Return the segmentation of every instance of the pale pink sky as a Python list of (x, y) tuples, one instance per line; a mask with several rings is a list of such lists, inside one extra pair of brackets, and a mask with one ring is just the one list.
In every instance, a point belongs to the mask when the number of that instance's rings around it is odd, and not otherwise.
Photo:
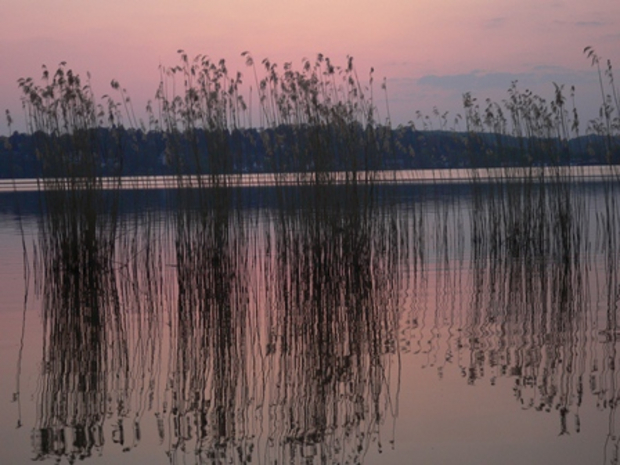
[[(300, 63), (303, 57), (314, 58), (319, 51), (344, 65), (347, 55), (354, 55), (359, 74), (364, 77), (372, 65), (376, 79), (387, 78), (393, 123), (399, 124), (415, 118), (416, 109), (429, 114), (434, 106), (453, 115), (460, 110), (462, 92), (470, 90), (482, 101), (487, 97), (502, 100), (512, 80), (518, 79), (522, 89), (529, 88), (550, 99), (553, 91), (552, 81), (577, 86), (577, 104), (583, 115), (594, 115), (600, 100), (597, 78), (581, 50), (588, 45), (620, 67), (620, 0), (361, 0), (121, 0), (92, 1), (76, 0), (1, 0), (0, 35), (0, 110), (10, 109), (17, 130), (25, 129), (16, 80), (21, 77), (40, 77), (42, 63), (53, 69), (61, 61), (80, 74), (92, 73), (96, 95), (110, 93), (109, 82), (116, 78), (128, 91), (139, 111), (155, 93), (159, 77), (158, 65), (174, 66), (178, 63), (176, 51), (182, 47), (190, 56), (205, 54), (214, 59), (226, 58), (230, 69), (250, 75), (239, 53), (249, 49), (257, 60), (268, 57), (273, 61)], [(9, 132), (2, 116), (0, 134)]]

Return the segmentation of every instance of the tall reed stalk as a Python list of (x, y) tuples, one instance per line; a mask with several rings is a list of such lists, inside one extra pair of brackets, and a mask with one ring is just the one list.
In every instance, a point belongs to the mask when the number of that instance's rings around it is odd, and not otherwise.
[(108, 99), (106, 108), (97, 103), (89, 83), (83, 84), (80, 76), (67, 69), (63, 63), (52, 76), (44, 66), (42, 85), (36, 84), (31, 78), (19, 80), (19, 84), (23, 94), (22, 101), (27, 114), (28, 124), (36, 143), (37, 156), (40, 160), (41, 170), (39, 184), (41, 204), (46, 216), (42, 226), (44, 253), (55, 257), (51, 266), (82, 268), (81, 272), (93, 267), (111, 267), (117, 234), (118, 193), (116, 188), (104, 194), (102, 183), (104, 166), (115, 176), (117, 186), (122, 172), (122, 158), (117, 131), (112, 131), (109, 137), (102, 137), (102, 126), (107, 113), (108, 123), (114, 126), (118, 117), (118, 109), (112, 99)]

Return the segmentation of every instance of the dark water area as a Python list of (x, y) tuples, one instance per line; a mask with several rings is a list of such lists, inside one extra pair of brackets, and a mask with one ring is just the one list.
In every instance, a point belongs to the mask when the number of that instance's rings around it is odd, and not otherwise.
[[(472, 190), (471, 183), (464, 183), (440, 184), (435, 185), (427, 184), (420, 185), (400, 184), (391, 185), (385, 184), (372, 186), (373, 194), (380, 203), (399, 202), (407, 202), (416, 199), (441, 196), (445, 197), (462, 196), (471, 196)], [(112, 198), (120, 195), (119, 202), (120, 212), (124, 214), (132, 214), (149, 210), (167, 211), (175, 209), (178, 205), (179, 198), (188, 199), (175, 188), (165, 189), (156, 188), (138, 190), (126, 189), (119, 192), (105, 191), (101, 192), (104, 198)], [(287, 197), (301, 201), (313, 191), (314, 187), (306, 185), (297, 186), (292, 185), (283, 187), (269, 186), (229, 188), (231, 205), (238, 209), (276, 208), (280, 207), (279, 198), (283, 191)], [(37, 190), (33, 191), (15, 192), (8, 191), (0, 192), (0, 214), (8, 215), (21, 213), (26, 216), (39, 216), (45, 209), (45, 200)], [(346, 192), (348, 186), (338, 185), (324, 187), (330, 194), (337, 197)], [(187, 193), (196, 189), (186, 189)]]
[(3, 463), (47, 462), (132, 463), (516, 463), (617, 463), (620, 446), (617, 404), (620, 387), (618, 367), (620, 291), (618, 238), (620, 197), (615, 183), (497, 183), (435, 185), (311, 186), (232, 189), (146, 190), (79, 194), (3, 193), (0, 197), (0, 298), (3, 419), (0, 459)]

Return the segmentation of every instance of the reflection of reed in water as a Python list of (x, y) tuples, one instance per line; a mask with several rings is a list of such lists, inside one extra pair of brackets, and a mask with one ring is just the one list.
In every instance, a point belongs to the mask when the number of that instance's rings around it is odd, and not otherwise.
[(488, 213), (493, 223), (502, 225), (507, 243), (499, 245), (488, 259), (478, 255), (474, 261), (472, 298), (464, 344), (472, 353), (468, 368), (468, 380), (472, 383), (483, 374), (486, 365), (491, 372), (493, 381), (499, 376), (514, 377), (514, 394), (523, 407), (544, 411), (556, 410), (560, 415), (560, 434), (566, 434), (571, 429), (579, 430), (579, 407), (583, 400), (587, 361), (592, 355), (585, 345), (592, 337), (590, 282), (587, 260), (587, 212), (580, 186), (570, 185), (568, 179), (537, 180), (527, 179), (509, 186), (507, 197), (497, 196), (496, 203), (505, 213)]
[[(470, 383), (481, 377), (485, 366), (497, 376), (512, 376), (515, 382), (514, 392), (520, 403), (528, 408), (560, 413), (560, 434), (580, 430), (579, 410), (588, 391), (603, 409), (615, 404), (614, 382), (605, 373), (613, 370), (618, 361), (614, 350), (609, 353), (613, 338), (601, 342), (601, 335), (615, 335), (617, 307), (611, 298), (605, 303), (598, 301), (599, 296), (612, 295), (616, 286), (617, 250), (611, 237), (609, 223), (616, 221), (615, 196), (604, 186), (571, 183), (569, 176), (559, 175), (531, 186), (531, 178), (511, 186), (512, 198), (506, 197), (500, 192), (486, 204), (494, 203), (495, 207), (477, 213), (479, 217), (486, 217), (490, 224), (513, 225), (499, 237), (510, 237), (509, 231), (520, 231), (520, 236), (488, 253), (474, 248), (472, 300), (468, 316), (466, 339), (463, 343), (471, 352), (468, 374)], [(589, 228), (591, 211), (597, 211), (598, 236), (602, 238), (602, 250), (592, 249), (593, 231)], [(606, 322), (601, 321), (601, 314), (607, 314)], [(603, 262), (605, 270), (599, 273)]]
[[(563, 171), (559, 168), (550, 168), (550, 173), (546, 175), (531, 168), (524, 168), (515, 174), (506, 172), (505, 177), (487, 182), (480, 182), (476, 177), (472, 178), (472, 194), (473, 206), (471, 214), (471, 228), (472, 250), (475, 259), (489, 258), (499, 260), (512, 257), (530, 260), (543, 255), (549, 255), (566, 260), (577, 260), (584, 252), (584, 240), (588, 224), (586, 216), (587, 211), (583, 201), (586, 186), (575, 182), (570, 171)], [(580, 175), (575, 167), (575, 175)]]
[(610, 167), (613, 171), (615, 179), (604, 185), (605, 201), (604, 211), (597, 216), (597, 244), (605, 258), (602, 273), (604, 279), (600, 278), (604, 283), (598, 291), (600, 297), (599, 305), (606, 310), (604, 318), (599, 323), (598, 337), (603, 341), (603, 350), (593, 362), (592, 373), (590, 377), (590, 388), (597, 397), (597, 406), (601, 409), (609, 409), (609, 420), (608, 433), (605, 443), (605, 463), (615, 464), (620, 463), (620, 445), (618, 407), (620, 400), (620, 385), (617, 368), (620, 363), (618, 349), (618, 342), (620, 342), (620, 329), (618, 321), (618, 315), (620, 311), (620, 279), (618, 269), (620, 262), (620, 244), (617, 233), (620, 223), (620, 205), (618, 201), (618, 167)]
[(463, 343), (472, 352), (467, 369), (469, 382), (474, 383), (483, 376), (485, 367), (491, 371), (493, 380), (503, 375), (514, 378), (514, 394), (523, 407), (544, 411), (556, 410), (560, 413), (562, 435), (570, 430), (569, 413), (573, 414), (574, 428), (579, 429), (579, 407), (583, 400), (587, 361), (591, 356), (586, 345), (592, 334), (592, 311), (590, 304), (588, 268), (582, 264), (541, 259), (537, 264), (520, 261), (508, 261), (498, 266), (487, 265), (486, 269), (474, 270), (478, 274)]
[[(119, 220), (106, 218), (105, 226), (95, 223), (101, 230), (96, 237), (105, 236), (105, 241), (90, 240), (90, 236), (63, 236), (64, 230), (57, 231), (52, 212), (41, 220), (38, 253), (35, 264), (37, 288), (43, 295), (42, 313), (44, 328), (42, 372), (39, 381), (36, 424), (33, 433), (33, 448), (37, 458), (66, 457), (70, 460), (88, 457), (96, 450), (101, 453), (104, 443), (104, 422), (113, 423), (111, 440), (125, 450), (136, 445), (140, 438), (140, 421), (155, 388), (158, 366), (156, 341), (161, 338), (161, 295), (156, 272), (161, 266), (161, 256), (154, 254), (145, 241), (156, 247), (156, 238), (148, 233), (150, 220), (147, 216), (134, 234), (125, 229), (119, 240), (107, 225), (119, 225)], [(101, 204), (91, 204), (81, 209), (63, 213), (79, 230), (89, 214), (106, 215), (100, 210)]]
[(269, 462), (283, 463), (303, 459), (312, 462), (357, 463), (362, 460), (371, 442), (378, 441), (381, 450), (380, 426), (391, 416), (395, 417), (398, 385), (397, 300), (397, 278), (394, 273), (396, 244), (385, 218), (372, 217), (358, 202), (356, 187), (348, 185), (342, 191), (328, 191), (324, 185), (321, 199), (336, 198), (331, 204), (312, 204), (288, 215), (277, 224), (274, 248), (276, 252), (267, 264), (267, 308), (271, 309), (268, 315), (267, 372), (269, 381)]
[(261, 396), (259, 369), (253, 363), (252, 354), (258, 350), (253, 339), (256, 322), (250, 313), (249, 300), (246, 232), (243, 222), (229, 204), (231, 192), (221, 186), (205, 190), (185, 191), (184, 203), (177, 214), (175, 246), (177, 261), (178, 306), (172, 312), (173, 337), (171, 351), (171, 368), (167, 393), (171, 416), (170, 454), (172, 458), (184, 452), (193, 452), (200, 463), (234, 457), (238, 450), (253, 447), (253, 436), (257, 429), (253, 415)]
[[(606, 225), (616, 220), (615, 199), (599, 186), (569, 185), (566, 179), (554, 179), (543, 185), (534, 185), (527, 179), (511, 185), (473, 186), (494, 194), (483, 198), (480, 192), (473, 194), (471, 267), (461, 266), (453, 260), (436, 268), (426, 267), (427, 278), (436, 284), (435, 294), (412, 306), (410, 339), (414, 350), (427, 354), (428, 364), (437, 368), (441, 377), (450, 364), (457, 365), (468, 384), (476, 384), (486, 377), (493, 385), (502, 378), (514, 380), (513, 391), (522, 408), (555, 413), (559, 416), (559, 433), (579, 432), (581, 427), (579, 411), (584, 402), (595, 403), (602, 409), (608, 409), (613, 418), (618, 397), (616, 365), (618, 361), (616, 346), (618, 332), (616, 319), (618, 310), (617, 249)], [(594, 245), (590, 218), (596, 210), (600, 249), (591, 249)], [(408, 292), (410, 296), (422, 296), (434, 289), (425, 287), (428, 281), (423, 281)], [(616, 435), (610, 432), (608, 444), (609, 456), (618, 455)]]
[(393, 278), (398, 254), (387, 218), (364, 219), (359, 210), (335, 208), (332, 215), (303, 208), (257, 223), (241, 221), (239, 213), (230, 203), (229, 191), (215, 188), (184, 192), (194, 198), (178, 211), (176, 236), (178, 305), (172, 312), (172, 348), (166, 402), (170, 410), (170, 436), (169, 453), (173, 462), (189, 452), (199, 463), (248, 463), (263, 454), (268, 464), (295, 459), (301, 454), (308, 460), (360, 461), (372, 441), (380, 440), (379, 428), (390, 417), (395, 418), (398, 384), (397, 301), (398, 279)]
[(56, 269), (50, 269), (44, 281), (44, 309), (43, 314), (45, 329), (43, 370), (38, 405), (37, 423), (33, 439), (36, 454), (40, 458), (52, 455), (58, 456), (83, 457), (91, 454), (93, 447), (100, 447), (102, 443), (101, 429), (106, 412), (110, 387), (107, 373), (111, 371), (123, 373), (127, 368), (125, 352), (121, 346), (124, 331), (122, 319), (119, 320), (115, 282), (109, 270), (93, 264), (75, 270), (74, 263), (62, 265), (62, 257), (54, 258), (46, 253), (45, 260), (55, 261)]

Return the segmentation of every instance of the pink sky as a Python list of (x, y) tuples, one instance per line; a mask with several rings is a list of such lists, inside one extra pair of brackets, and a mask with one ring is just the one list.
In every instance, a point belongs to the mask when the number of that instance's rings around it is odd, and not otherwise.
[[(313, 58), (319, 51), (344, 65), (347, 54), (354, 56), (359, 74), (364, 77), (371, 66), (375, 67), (377, 80), (387, 77), (393, 123), (399, 124), (415, 118), (416, 109), (429, 114), (434, 106), (453, 115), (460, 110), (462, 92), (471, 91), (482, 101), (488, 96), (501, 101), (512, 80), (518, 79), (522, 89), (529, 88), (547, 98), (552, 98), (552, 81), (576, 86), (578, 106), (583, 118), (595, 115), (600, 101), (597, 78), (581, 50), (590, 44), (601, 56), (620, 66), (620, 0), (384, 0), (264, 0), (260, 2), (248, 0), (110, 0), (99, 2), (79, 0), (3, 0), (0, 22), (0, 110), (10, 109), (15, 121), (14, 129), (25, 130), (16, 80), (21, 77), (40, 77), (42, 63), (53, 69), (61, 61), (80, 74), (92, 73), (96, 95), (110, 93), (109, 82), (117, 78), (132, 97), (138, 111), (155, 95), (159, 77), (158, 65), (177, 65), (176, 51), (181, 48), (191, 56), (201, 53), (215, 59), (226, 58), (230, 69), (249, 74), (239, 53), (249, 49), (257, 60), (268, 56), (272, 61), (300, 63), (303, 57)], [(0, 134), (7, 134), (8, 130), (4, 116), (0, 123)]]

